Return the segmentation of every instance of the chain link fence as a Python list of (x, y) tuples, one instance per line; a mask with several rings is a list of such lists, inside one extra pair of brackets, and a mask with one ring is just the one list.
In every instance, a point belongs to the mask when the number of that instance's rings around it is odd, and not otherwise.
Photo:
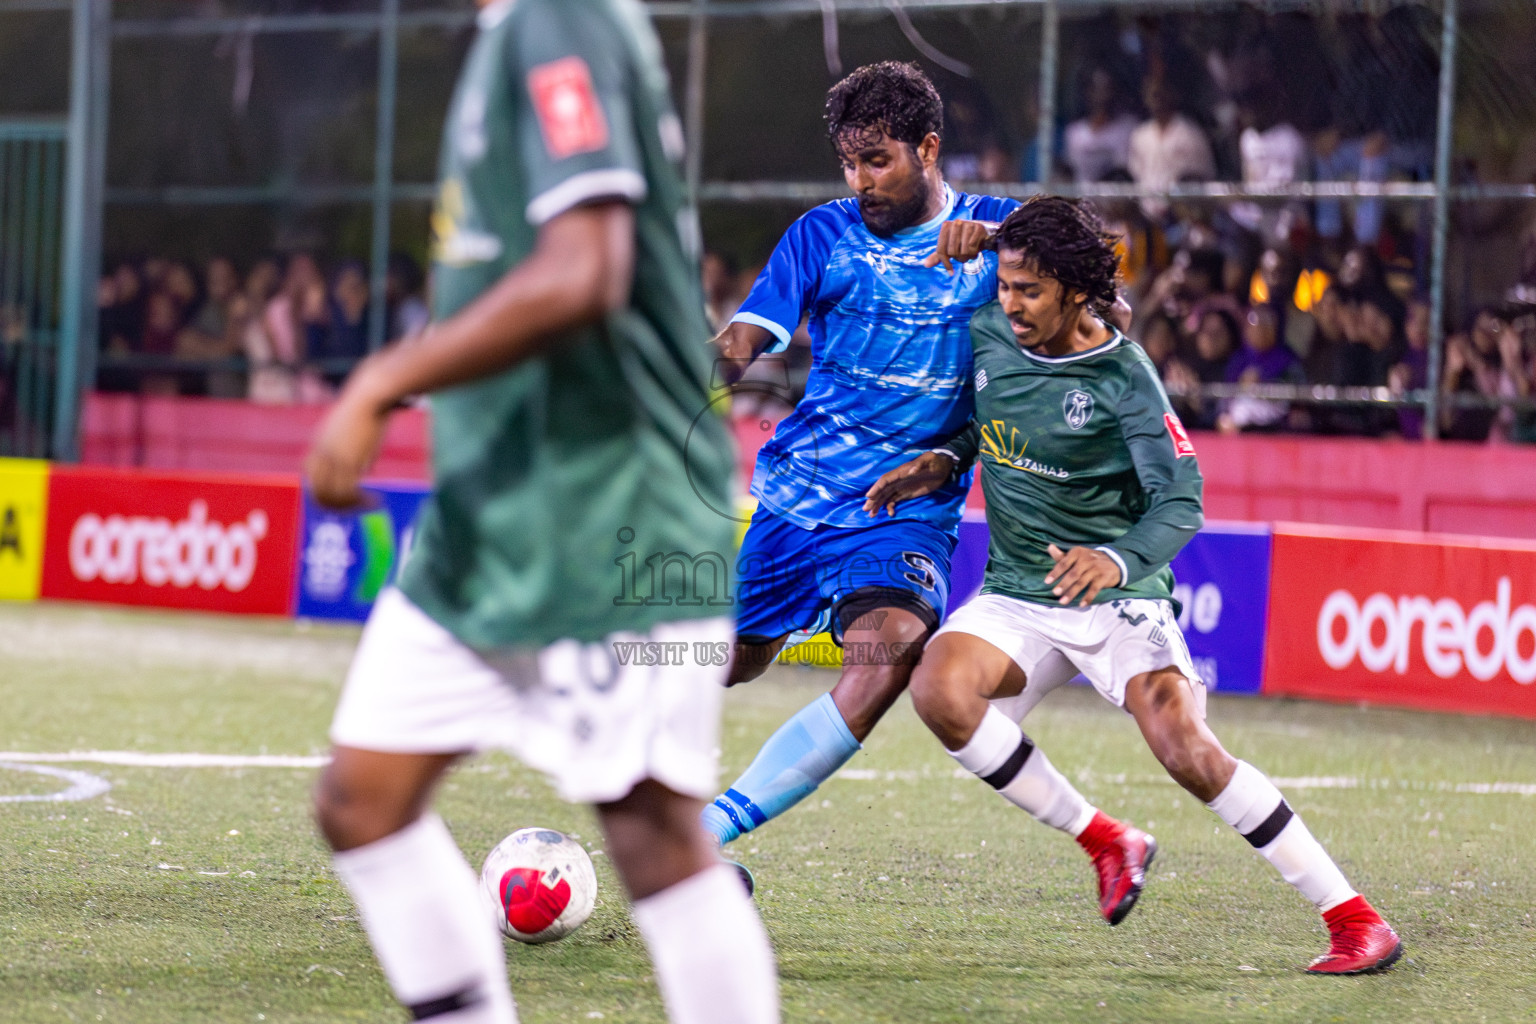
[[(1536, 17), (1531, 6), (1469, 1), (1224, 3), (1003, 0), (660, 0), (650, 3), (692, 145), (688, 166), (717, 273), (712, 307), (726, 309), (787, 224), (812, 204), (845, 195), (819, 121), (825, 90), (841, 73), (876, 59), (916, 60), (946, 96), (945, 174), (961, 187), (1023, 197), (1045, 189), (1092, 197), (1124, 242), (1134, 332), (1162, 364), (1170, 392), (1201, 410), (1197, 423), (1222, 429), (1525, 437), (1536, 365), (1536, 142)], [(98, 150), (96, 176), (83, 164), (81, 260), (58, 286), (61, 330), (72, 303), (90, 344), (54, 377), (61, 395), (76, 378), (88, 387), (247, 395), (260, 359), (306, 361), (282, 399), (321, 398), (356, 356), (419, 323), (441, 116), (474, 28), (469, 0), (0, 0), (0, 122), (71, 116), (81, 146)], [(296, 353), (272, 350), (262, 313), (285, 289), (311, 308), (294, 323)], [(1296, 357), (1276, 374), (1261, 351), (1270, 334)], [(70, 73), (72, 49), (96, 58)], [(82, 39), (77, 11), (97, 30)], [(67, 424), (53, 446), (67, 455)]]

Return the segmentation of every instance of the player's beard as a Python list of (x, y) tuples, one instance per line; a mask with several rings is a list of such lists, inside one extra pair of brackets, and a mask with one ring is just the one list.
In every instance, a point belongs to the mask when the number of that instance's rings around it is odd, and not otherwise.
[(860, 195), (859, 202), (861, 216), (868, 230), (876, 236), (887, 237), (898, 231), (916, 224), (926, 208), (931, 196), (931, 189), (926, 176), (917, 175), (910, 198), (899, 202), (886, 199), (875, 200), (873, 205), (868, 197)]

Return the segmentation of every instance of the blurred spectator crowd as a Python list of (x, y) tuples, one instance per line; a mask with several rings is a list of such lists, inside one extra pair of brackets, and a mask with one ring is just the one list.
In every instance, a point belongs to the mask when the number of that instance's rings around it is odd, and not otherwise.
[[(355, 363), (369, 352), (370, 286), (366, 265), (355, 261), (339, 262), (328, 274), (313, 254), (301, 252), (260, 258), (242, 271), (232, 260), (216, 256), (198, 269), (186, 262), (161, 258), (121, 261), (99, 281), (97, 294), (101, 359), (97, 382), (100, 390), (245, 399), (266, 404), (326, 402)], [(386, 278), (386, 340), (409, 336), (425, 328), (428, 318), (420, 266), (403, 253), (390, 257)]]
[[(1238, 200), (1164, 195), (1093, 200), (1122, 246), (1125, 297), (1134, 311), (1130, 333), (1147, 349), (1188, 424), (1198, 429), (1421, 437), (1423, 410), (1391, 404), (1422, 396), (1428, 384), (1430, 222), (1423, 202), (1390, 202), (1380, 197)], [(1236, 181), (1258, 190), (1308, 181), (1375, 183), (1431, 180), (1438, 61), (1412, 11), (1397, 8), (1384, 18), (1340, 19), (1327, 41), (1332, 61), (1318, 59), (1326, 40), (1261, 34), (1231, 49), (1202, 48), (1156, 26), (1099, 33), (1067, 60), (1050, 173), (1041, 175), (1038, 144), (1031, 138), (1011, 157), (1002, 118), (981, 91), (959, 81), (946, 90), (946, 174), (983, 191), (990, 185), (1021, 180), (1120, 186), (1120, 192), (1157, 191), (1199, 182)], [(1465, 311), (1446, 323), (1438, 433), (1447, 439), (1536, 441), (1536, 411), (1493, 403), (1529, 400), (1536, 389), (1536, 209), (1527, 203), (1498, 228), (1521, 233), (1521, 259), (1503, 267), (1464, 255), (1484, 294), (1494, 286), (1504, 300)], [(1536, 180), (1536, 143), (1521, 147), (1517, 180)], [(1024, 123), (1038, 119), (1034, 103), (1027, 102)]]
[[(1133, 300), (1136, 315), (1131, 332), (1157, 367), (1183, 420), (1194, 429), (1423, 437), (1423, 409), (1385, 404), (1410, 399), (1428, 386), (1430, 304), (1404, 268), (1385, 265), (1373, 247), (1359, 246), (1348, 251), (1335, 272), (1304, 267), (1283, 247), (1265, 248), (1253, 277), (1231, 284), (1227, 259), (1197, 234), (1191, 247), (1176, 251), (1170, 267), (1153, 277)], [(1510, 302), (1479, 310), (1465, 329), (1446, 336), (1440, 380), (1439, 436), (1449, 439), (1536, 441), (1536, 413), (1496, 407), (1496, 400), (1529, 399), (1536, 388), (1536, 294), (1523, 301), (1517, 288)], [(1299, 385), (1296, 398), (1356, 398), (1351, 405), (1277, 399), (1260, 385)], [(1473, 405), (1459, 400), (1468, 396), (1487, 400)]]
[[(1202, 31), (1202, 15), (1087, 23), (1064, 54), (1049, 168), (1040, 167), (1035, 96), (1021, 96), (1010, 114), (970, 78), (945, 78), (944, 174), (963, 187), (1038, 181), (1152, 194), (1095, 199), (1108, 228), (1120, 239), (1131, 335), (1145, 347), (1188, 425), (1195, 429), (1421, 437), (1426, 427), (1421, 400), (1432, 383), (1441, 391), (1436, 432), (1446, 438), (1536, 442), (1536, 205), (1477, 206), (1475, 216), (1521, 244), (1487, 260), (1471, 233), (1457, 239), (1462, 267), (1437, 374), (1429, 366), (1429, 204), (1371, 196), (1234, 200), (1166, 194), (1177, 186), (1224, 180), (1263, 190), (1308, 181), (1375, 183), (1431, 180), (1438, 70), (1432, 13), (1390, 4), (1385, 14), (1270, 20), (1254, 36), (1231, 46)], [(370, 294), (366, 267), (347, 261), (326, 269), (310, 254), (298, 253), (237, 266), (217, 258), (198, 268), (165, 259), (122, 262), (100, 282), (102, 388), (244, 398), (267, 403), (324, 401), (369, 346)], [(760, 359), (732, 395), (733, 413), (774, 423), (798, 401), (810, 362), (810, 342), (802, 327), (786, 354)], [(389, 262), (385, 340), (414, 334), (427, 320), (420, 267), (398, 255)], [(755, 270), (716, 250), (703, 260), (703, 291), (711, 323), (723, 327), (745, 296)], [(1536, 181), (1535, 137), (1515, 146), (1507, 181)], [(1503, 294), (1499, 302), (1467, 306), (1474, 295)], [(1458, 181), (1476, 181), (1475, 167), (1458, 169)]]

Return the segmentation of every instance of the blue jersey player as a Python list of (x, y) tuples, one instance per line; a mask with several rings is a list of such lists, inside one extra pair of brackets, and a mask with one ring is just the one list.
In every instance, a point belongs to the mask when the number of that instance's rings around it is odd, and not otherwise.
[[(751, 488), (758, 504), (737, 560), (738, 643), (731, 684), (759, 676), (795, 632), (829, 630), (844, 649), (844, 669), (834, 689), (797, 713), (770, 738), (748, 770), (703, 812), (706, 826), (723, 845), (795, 805), (846, 762), (905, 688), (924, 641), (940, 623), (948, 595), (949, 566), (970, 474), (957, 475), (933, 492), (874, 517), (865, 508), (867, 493), (884, 473), (952, 438), (972, 416), (970, 318), (997, 295), (997, 256), (984, 243), (1017, 202), (956, 192), (944, 183), (938, 168), (943, 105), (931, 82), (914, 65), (886, 62), (860, 68), (831, 89), (826, 108), (827, 128), (853, 197), (819, 206), (801, 217), (785, 234), (743, 305), (716, 341), (729, 368), (743, 368), (757, 354), (785, 349), (802, 318), (808, 317), (814, 362), (803, 399), (758, 455)], [(1143, 850), (1131, 844), (1085, 840), (1082, 798), (1039, 817), (1079, 838), (1099, 867), (1101, 910), (1115, 924), (1127, 912), (1141, 889)], [(1037, 679), (1031, 698), (1076, 673), (1063, 661), (1057, 680)]]

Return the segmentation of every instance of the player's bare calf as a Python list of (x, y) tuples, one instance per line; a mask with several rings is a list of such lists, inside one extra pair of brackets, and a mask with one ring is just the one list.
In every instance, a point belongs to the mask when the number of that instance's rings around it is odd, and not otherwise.
[[(1022, 695), (1031, 684), (1023, 669), (1002, 649), (971, 633), (945, 629), (929, 644), (911, 682), (915, 710), (952, 755), (963, 765), (1039, 821), (1071, 834), (1093, 861), (1098, 879), (1100, 913), (1111, 926), (1121, 923), (1134, 907), (1146, 883), (1146, 870), (1158, 849), (1152, 836), (1102, 813), (1087, 803), (994, 701)], [(1053, 659), (1043, 662), (1042, 671), (1076, 672), (1068, 663)], [(1057, 681), (1041, 679), (1039, 685), (1050, 686)]]
[(1205, 723), (1203, 685), (1193, 684), (1179, 669), (1171, 667), (1133, 677), (1126, 686), (1125, 707), (1135, 718), (1154, 755), (1178, 783), (1230, 823), (1320, 909), (1330, 934), (1330, 950), (1308, 966), (1311, 973), (1354, 974), (1386, 970), (1400, 957), (1401, 941), (1365, 898), (1353, 892), (1338, 869), (1272, 784), (1255, 769), (1229, 755)]

